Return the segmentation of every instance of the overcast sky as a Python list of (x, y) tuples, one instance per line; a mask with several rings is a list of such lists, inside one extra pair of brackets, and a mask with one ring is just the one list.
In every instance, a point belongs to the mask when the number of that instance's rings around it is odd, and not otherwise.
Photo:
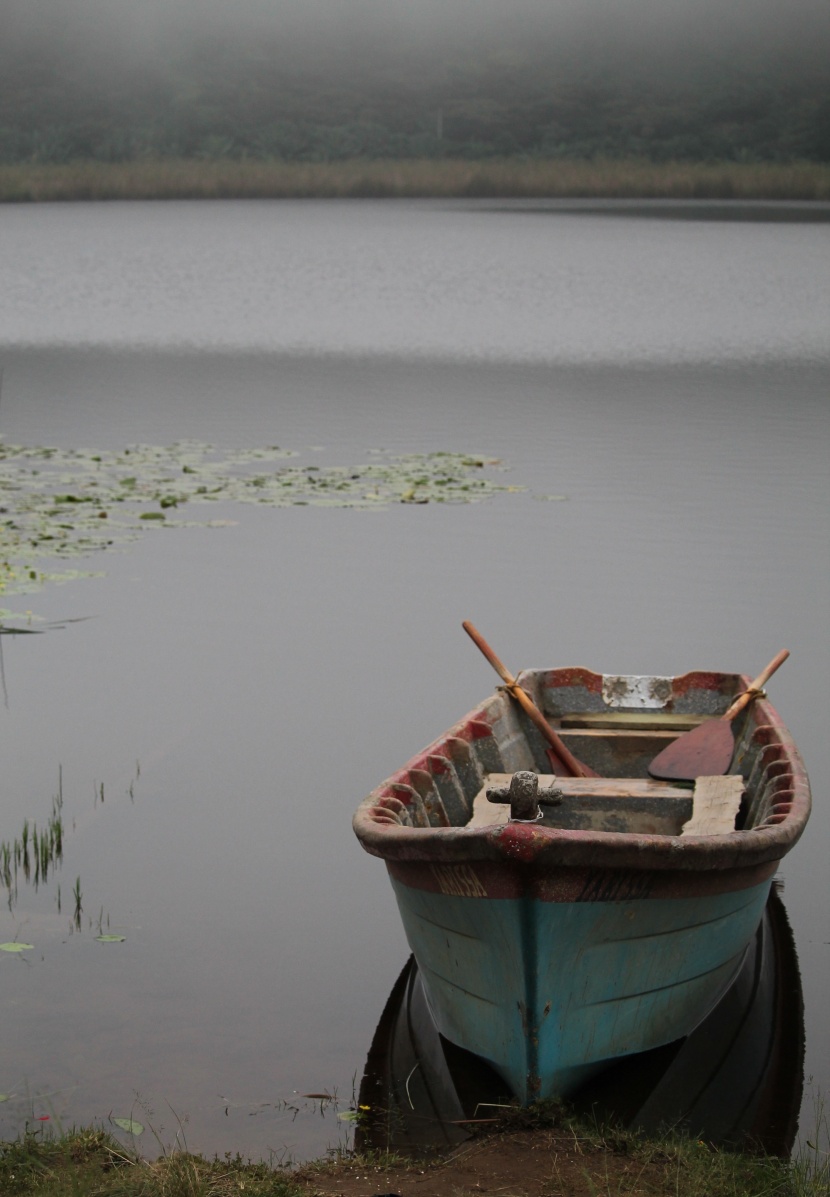
[(790, 56), (796, 52), (813, 61), (830, 60), (830, 0), (0, 0), (0, 42), (13, 43), (15, 32), (48, 45), (60, 43), (87, 60), (92, 52), (130, 49), (134, 55), (162, 52), (175, 27), (177, 44), (191, 35), (195, 42), (206, 35), (229, 39), (267, 33), (268, 42), (295, 42), (312, 55), (315, 43), (355, 47), (363, 41), (392, 47), (442, 51), (449, 46), (467, 45), (471, 52), (517, 41), (578, 55), (597, 45), (648, 56), (670, 47), (676, 54), (693, 47), (755, 49)]
[(162, 29), (172, 19), (195, 30), (220, 26), (229, 30), (250, 26), (275, 32), (282, 26), (320, 32), (341, 27), (345, 23), (391, 27), (413, 35), (440, 33), (451, 27), (468, 30), (530, 24), (557, 32), (561, 36), (604, 25), (633, 28), (646, 38), (664, 31), (695, 31), (717, 41), (725, 29), (741, 29), (747, 36), (792, 37), (802, 30), (815, 32), (816, 22), (830, 30), (830, 2), (826, 0), (0, 0), (0, 24), (15, 18), (37, 26), (46, 39), (54, 25), (91, 18), (108, 23), (114, 17), (125, 31)]

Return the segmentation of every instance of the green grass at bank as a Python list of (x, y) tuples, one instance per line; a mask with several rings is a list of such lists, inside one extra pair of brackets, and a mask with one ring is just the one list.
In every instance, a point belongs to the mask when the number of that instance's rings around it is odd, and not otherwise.
[(64, 164), (0, 164), (0, 202), (37, 202), (141, 199), (306, 198), (443, 198), (455, 197), (757, 200), (830, 201), (830, 163), (651, 162), (637, 159), (505, 159), (478, 160), (355, 160), (309, 163), (246, 159), (165, 159), (110, 163), (81, 160)]
[[(355, 1178), (364, 1182), (359, 1191), (390, 1185), (405, 1193), (413, 1180), (422, 1182), (431, 1165), (421, 1160), (412, 1166), (398, 1156), (335, 1154), (328, 1160), (305, 1166), (293, 1174), (285, 1168), (248, 1162), (239, 1157), (209, 1160), (183, 1151), (172, 1152), (152, 1161), (144, 1160), (100, 1129), (74, 1130), (55, 1139), (28, 1132), (15, 1142), (0, 1143), (0, 1192), (5, 1197), (314, 1197), (322, 1189), (356, 1195)], [(794, 1162), (716, 1150), (699, 1141), (674, 1136), (658, 1141), (592, 1127), (567, 1119), (562, 1129), (580, 1143), (581, 1176), (569, 1190), (571, 1197), (602, 1197), (637, 1192), (656, 1197), (805, 1197), (826, 1197), (830, 1187), (827, 1159), (815, 1152)], [(472, 1197), (464, 1183), (470, 1150), (466, 1147), (456, 1186), (451, 1157), (435, 1163), (455, 1197)], [(521, 1176), (516, 1177), (517, 1191), (525, 1192)], [(503, 1128), (508, 1132), (517, 1125), (513, 1119)]]
[(262, 1164), (252, 1164), (239, 1159), (208, 1160), (182, 1152), (168, 1154), (153, 1162), (144, 1161), (100, 1130), (78, 1130), (53, 1139), (28, 1133), (13, 1143), (0, 1144), (0, 1192), (5, 1197), (238, 1197), (299, 1197), (299, 1189), (283, 1172)]

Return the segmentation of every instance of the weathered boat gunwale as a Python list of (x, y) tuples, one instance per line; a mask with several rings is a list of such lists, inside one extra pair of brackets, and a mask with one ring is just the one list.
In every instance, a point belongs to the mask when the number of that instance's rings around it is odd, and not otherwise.
[[(746, 783), (750, 794), (749, 818), (756, 819), (761, 795), (768, 810), (757, 826), (731, 832), (728, 836), (671, 836), (509, 824), (492, 828), (447, 825), (412, 826), (412, 811), (421, 796), (436, 787), (436, 771), (453, 766), (458, 744), (466, 745), (483, 778), (489, 770), (476, 753), (501, 719), (518, 719), (506, 694), (497, 693), (481, 704), (373, 791), (358, 807), (353, 827), (365, 851), (391, 861), (438, 861), (443, 862), (518, 861), (545, 869), (590, 866), (607, 868), (690, 871), (752, 869), (781, 859), (801, 837), (810, 812), (809, 782), (798, 750), (774, 708), (766, 699), (757, 698), (739, 736), (736, 757), (739, 762), (754, 753)], [(710, 715), (721, 713), (737, 690), (749, 684), (749, 678), (698, 671), (673, 680), (680, 698), (672, 707), (690, 707), (684, 697), (704, 683), (712, 697)], [(584, 684), (587, 677), (597, 696), (596, 711), (602, 706), (601, 676), (581, 670), (527, 671), (519, 679), (539, 699), (550, 693), (552, 679), (570, 675)], [(533, 728), (522, 733), (532, 742)]]

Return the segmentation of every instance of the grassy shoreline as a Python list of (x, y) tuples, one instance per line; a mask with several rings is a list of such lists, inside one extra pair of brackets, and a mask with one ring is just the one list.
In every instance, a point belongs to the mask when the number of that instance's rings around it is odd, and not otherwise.
[(18, 1197), (244, 1197), (374, 1197), (383, 1192), (399, 1197), (471, 1197), (485, 1190), (509, 1193), (511, 1197), (615, 1197), (636, 1193), (656, 1197), (824, 1197), (828, 1189), (828, 1160), (816, 1149), (794, 1161), (716, 1149), (699, 1140), (673, 1135), (652, 1139), (574, 1119), (561, 1109), (553, 1115), (543, 1107), (517, 1112), (500, 1127), (440, 1157), (411, 1159), (382, 1152), (362, 1154), (334, 1152), (327, 1159), (295, 1168), (250, 1162), (239, 1156), (211, 1160), (179, 1149), (148, 1161), (101, 1129), (76, 1129), (52, 1139), (30, 1129), (15, 1142), (0, 1142), (0, 1192)]
[(807, 162), (778, 163), (692, 162), (653, 163), (643, 160), (490, 159), (486, 160), (354, 160), (312, 163), (254, 160), (147, 159), (116, 164), (82, 160), (63, 164), (0, 164), (0, 203), (111, 200), (329, 198), (449, 198), (668, 199), (830, 201), (830, 164)]

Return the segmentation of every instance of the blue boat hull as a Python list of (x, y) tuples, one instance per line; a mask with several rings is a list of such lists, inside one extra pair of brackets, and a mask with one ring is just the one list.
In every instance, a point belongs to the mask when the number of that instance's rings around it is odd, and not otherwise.
[(435, 1025), (448, 1040), (488, 1060), (523, 1103), (571, 1093), (611, 1060), (666, 1044), (692, 1031), (732, 982), (762, 916), (772, 878), (744, 890), (684, 898), (643, 898), (624, 901), (543, 901), (530, 896), (504, 899), (430, 892), (391, 878), (407, 937), (418, 964)]
[[(758, 930), (751, 941), (735, 981), (691, 1035), (649, 1052), (636, 1054), (617, 1061), (569, 1097), (577, 1111), (594, 1113), (603, 1121), (660, 1135), (670, 1126), (716, 1146), (743, 1147), (787, 1158), (792, 1152), (803, 1091), (803, 1000), (792, 932), (774, 885)], [(355, 1150), (392, 1150), (418, 1153), (453, 1149), (476, 1133), (479, 1118), (508, 1095), (504, 1080), (472, 1054), (459, 1051), (437, 1033), (414, 957), (410, 957), (386, 1002), (368, 1052), (358, 1100), (365, 1113), (356, 1130)]]

